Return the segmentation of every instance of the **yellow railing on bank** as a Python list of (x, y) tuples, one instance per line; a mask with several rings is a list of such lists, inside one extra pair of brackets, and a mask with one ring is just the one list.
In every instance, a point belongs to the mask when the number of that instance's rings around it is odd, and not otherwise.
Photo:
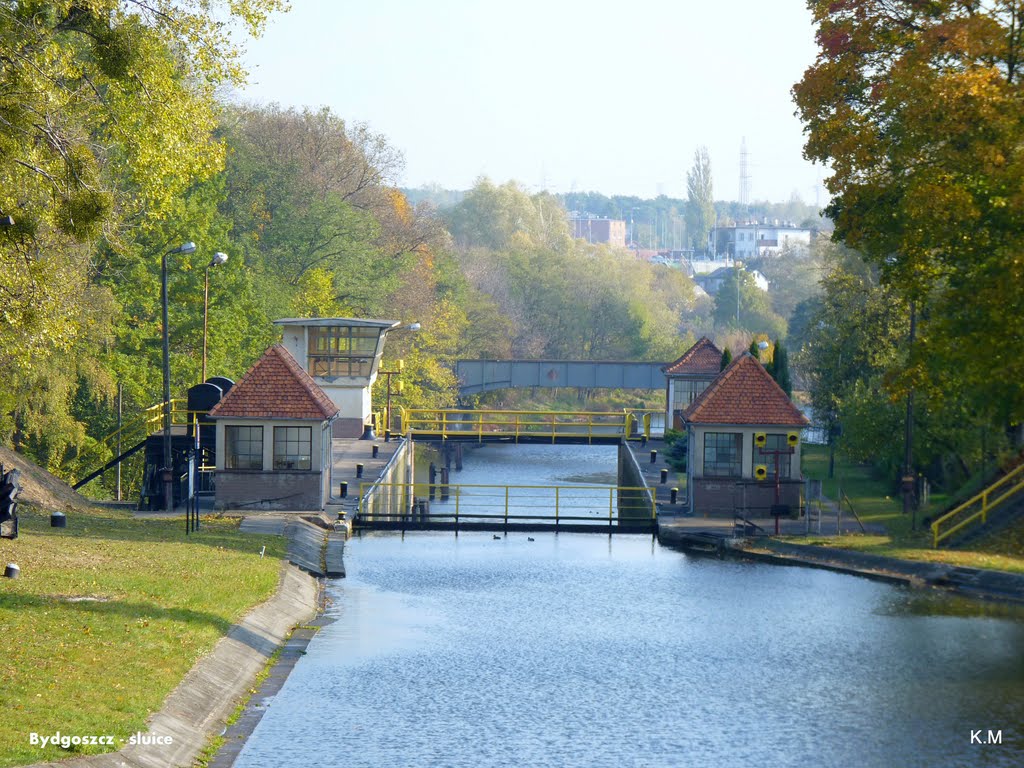
[[(554, 443), (562, 439), (603, 439), (633, 436), (636, 417), (633, 413), (561, 411), (473, 410), (469, 409), (401, 409), (401, 433), (415, 436), (473, 438), (482, 442), (489, 439), (513, 439), (550, 440)], [(649, 418), (643, 422), (649, 432)]]
[(398, 483), (360, 483), (358, 512), (361, 519), (399, 519), (414, 515), (417, 519), (446, 520), (457, 523), (461, 520), (519, 522), (582, 523), (636, 523), (656, 520), (657, 510), (654, 494), (644, 487), (565, 485), (557, 486), (519, 485)]
[(982, 491), (932, 522), (933, 546), (938, 547), (939, 543), (968, 526), (974, 524), (986, 524), (989, 511), (1024, 489), (1024, 464), (1021, 464)]

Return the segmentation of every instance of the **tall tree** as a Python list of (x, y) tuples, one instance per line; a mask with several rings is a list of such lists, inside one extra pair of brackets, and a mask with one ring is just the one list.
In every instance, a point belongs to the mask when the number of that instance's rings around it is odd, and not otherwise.
[(137, 307), (123, 305), (115, 287), (148, 280), (144, 264), (158, 270), (160, 254), (187, 233), (175, 227), (187, 218), (187, 190), (217, 174), (223, 163), (223, 144), (214, 136), (217, 87), (243, 83), (239, 49), (228, 33), (240, 28), (257, 35), (271, 11), (284, 7), (282, 0), (145, 0), (11, 0), (0, 3), (0, 212), (14, 217), (14, 226), (0, 228), (0, 339), (0, 366), (6, 378), (0, 393), (0, 438), (25, 448), (51, 468), (85, 447), (85, 430), (77, 419), (83, 406), (112, 392), (114, 373), (108, 354), (118, 319), (127, 325), (138, 320)]
[[(234, 233), (243, 245), (252, 267), (259, 272), (269, 294), (302, 289), (303, 301), (313, 301), (308, 311), (361, 314), (380, 312), (383, 299), (397, 284), (397, 277), (416, 250), (441, 237), (435, 220), (418, 214), (390, 184), (402, 166), (401, 156), (381, 137), (360, 124), (350, 125), (327, 109), (307, 110), (284, 109), (273, 106), (233, 110), (227, 115), (225, 131), (231, 152), (227, 165), (227, 194), (222, 210), (234, 223)], [(307, 310), (297, 306), (294, 311), (305, 314)]]
[[(933, 388), (938, 396), (956, 390), (973, 399), (977, 410), (1003, 423), (1024, 421), (1024, 356), (1010, 352), (1024, 335), (1024, 315), (1004, 309), (1024, 305), (1024, 197), (1019, 193), (1024, 179), (1024, 4), (1016, 0), (913, 2), (909, 0), (814, 0), (809, 3), (817, 26), (818, 57), (793, 90), (807, 132), (806, 157), (829, 163), (834, 172), (827, 183), (833, 197), (827, 212), (836, 221), (836, 236), (880, 267), (883, 280), (903, 299), (915, 302), (919, 319), (917, 352), (905, 361), (903, 376), (890, 378), (890, 392), (897, 396), (911, 388)], [(1007, 350), (994, 356), (976, 354), (978, 349)]]
[(239, 65), (241, 51), (231, 41), (226, 20), (238, 22), (257, 35), (271, 11), (284, 7), (282, 0), (227, 0), (200, 3), (170, 0), (13, 0), (0, 5), (0, 148), (0, 209), (23, 221), (21, 231), (27, 234), (49, 225), (80, 240), (99, 235), (114, 214), (154, 217), (169, 217), (180, 194), (197, 178), (208, 177), (222, 165), (223, 146), (210, 137), (215, 124), (215, 90), (222, 85), (241, 85), (245, 76)]
[(693, 165), (686, 175), (687, 189), (686, 219), (688, 232), (691, 239), (691, 246), (698, 252), (706, 252), (708, 236), (714, 224), (715, 216), (711, 164), (707, 146), (701, 146), (695, 151)]
[(788, 396), (792, 396), (792, 382), (789, 369), (788, 356), (788, 352), (784, 346), (781, 339), (776, 339), (769, 371), (775, 380)]

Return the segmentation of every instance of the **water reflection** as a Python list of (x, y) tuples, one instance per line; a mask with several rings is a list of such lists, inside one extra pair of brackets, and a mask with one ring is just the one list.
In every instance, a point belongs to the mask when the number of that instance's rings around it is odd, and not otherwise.
[[(452, 462), (451, 483), (472, 484), (549, 485), (559, 484), (583, 484), (616, 485), (617, 448), (613, 446), (510, 444), (493, 444), (479, 445), (470, 443), (463, 446), (463, 469), (459, 472)], [(416, 445), (416, 482), (427, 483), (427, 468), (432, 461), (440, 468), (445, 461), (436, 449), (422, 445)]]
[(936, 590), (905, 590), (894, 593), (890, 601), (879, 609), (890, 615), (947, 616), (951, 617), (972, 618), (980, 617), (1009, 619), (1024, 622), (1024, 606), (969, 598)]
[[(239, 766), (749, 766), (1019, 765), (1024, 759), (1020, 725), (1024, 720), (1024, 623), (1007, 618), (935, 616), (905, 602), (909, 593), (892, 586), (816, 570), (692, 558), (652, 543), (650, 537), (532, 534), (502, 536), (464, 534), (367, 535), (351, 542), (346, 554), (347, 579), (331, 585), (333, 622), (315, 639), (240, 757)], [(1001, 729), (1002, 745), (970, 744), (971, 729)]]

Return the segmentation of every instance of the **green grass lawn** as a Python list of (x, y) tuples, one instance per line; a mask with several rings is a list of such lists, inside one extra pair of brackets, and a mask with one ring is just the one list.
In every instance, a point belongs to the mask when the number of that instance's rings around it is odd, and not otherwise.
[(849, 463), (836, 456), (834, 479), (827, 478), (828, 456), (827, 447), (804, 445), (802, 449), (802, 468), (806, 477), (823, 480), (823, 492), (829, 499), (838, 500), (840, 488), (850, 499), (862, 522), (882, 524), (886, 535), (850, 535), (828, 538), (793, 538), (792, 543), (823, 544), (905, 559), (947, 563), (959, 566), (1024, 572), (1024, 525), (1019, 525), (979, 543), (969, 550), (933, 549), (931, 530), (920, 524), (921, 519), (941, 513), (946, 505), (946, 496), (932, 496), (930, 507), (917, 511), (918, 530), (912, 530), (911, 517), (902, 513), (902, 501), (891, 484), (873, 476), (870, 467)]
[(39, 748), (30, 745), (30, 735), (112, 735), (118, 741), (146, 728), (145, 722), (188, 671), (244, 613), (273, 594), (279, 577), (285, 542), (280, 538), (240, 534), (235, 520), (203, 520), (201, 531), (185, 538), (184, 520), (134, 520), (128, 513), (99, 509), (69, 513), (67, 529), (49, 528), (49, 512), (20, 505), (21, 533), (17, 540), (0, 540), (0, 564), (15, 562), (21, 567), (21, 578), (0, 581), (0, 625), (3, 629), (3, 660), (0, 666), (0, 697), (4, 721), (0, 733), (0, 766), (10, 766), (112, 749), (108, 747)]

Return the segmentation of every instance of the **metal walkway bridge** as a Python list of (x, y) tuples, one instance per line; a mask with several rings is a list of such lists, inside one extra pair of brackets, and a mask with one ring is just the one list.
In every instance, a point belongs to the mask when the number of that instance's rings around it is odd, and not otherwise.
[(564, 485), (560, 486), (402, 483), (361, 483), (355, 528), (365, 530), (427, 530), (508, 532), (513, 531), (539, 531), (605, 533), (655, 533), (657, 529), (657, 510), (655, 498), (648, 488), (586, 485)]
[(401, 434), (422, 440), (564, 444), (617, 444), (624, 439), (640, 439), (641, 435), (650, 437), (651, 414), (642, 414), (639, 418), (631, 412), (523, 411), (448, 409), (410, 409), (401, 411)]
[(666, 387), (666, 379), (662, 369), (668, 363), (650, 362), (535, 360), (507, 360), (477, 359), (456, 361), (456, 370), (460, 397), (499, 389), (540, 387), (549, 388), (563, 387), (593, 389), (598, 388), (659, 390)]

